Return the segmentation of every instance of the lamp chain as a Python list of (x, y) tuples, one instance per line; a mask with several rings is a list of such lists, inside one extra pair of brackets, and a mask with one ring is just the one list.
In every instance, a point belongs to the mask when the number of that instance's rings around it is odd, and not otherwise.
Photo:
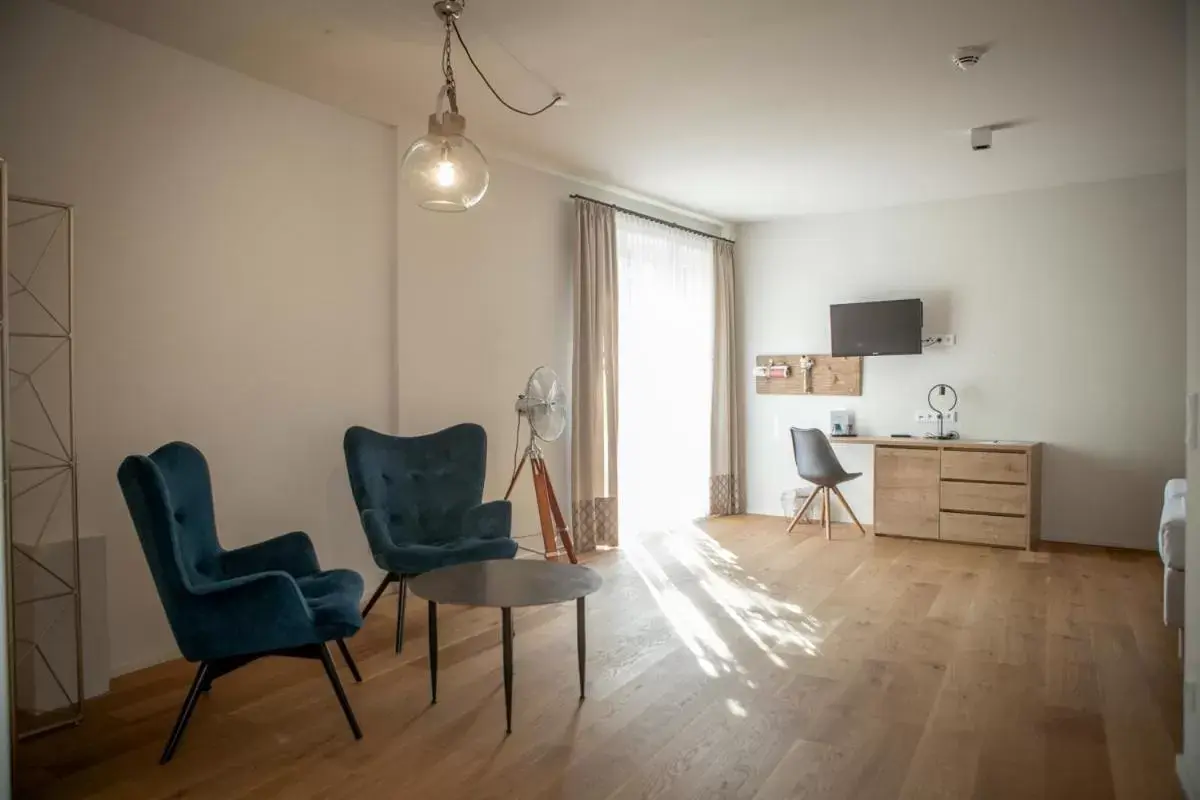
[(452, 65), (451, 54), (452, 32), (454, 28), (452, 17), (447, 16), (445, 20), (445, 35), (442, 60), (442, 64), (447, 98), (452, 113), (458, 114), (455, 77)]
[(531, 111), (518, 108), (507, 102), (493, 86), (475, 60), (456, 24), (456, 20), (466, 6), (466, 0), (462, 0), (458, 3), (439, 2), (434, 5), (445, 25), (445, 35), (442, 59), (442, 65), (445, 82), (445, 90), (451, 112), (458, 114), (455, 78), (451, 58), (451, 43), (452, 35), (457, 39), (473, 68), (496, 99), (509, 110), (525, 116), (538, 116), (563, 101), (562, 95), (556, 92), (551, 100), (540, 108)]

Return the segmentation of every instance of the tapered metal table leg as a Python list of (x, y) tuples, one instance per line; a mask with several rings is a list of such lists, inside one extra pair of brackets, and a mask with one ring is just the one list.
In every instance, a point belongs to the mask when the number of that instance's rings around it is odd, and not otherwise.
[(506, 733), (512, 733), (512, 702), (513, 680), (513, 656), (512, 649), (513, 641), (511, 608), (502, 608), (503, 667), (506, 711)]
[(577, 642), (580, 695), (581, 700), (586, 697), (586, 621), (585, 598), (580, 596), (577, 600)]

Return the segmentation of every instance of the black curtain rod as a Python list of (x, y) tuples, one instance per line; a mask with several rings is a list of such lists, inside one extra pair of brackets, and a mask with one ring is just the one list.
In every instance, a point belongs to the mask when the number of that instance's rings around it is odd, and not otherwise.
[(656, 223), (703, 237), (732, 244), (736, 244), (733, 240), (691, 228), (636, 211), (614, 204), (577, 194), (570, 194), (570, 199), (584, 200), (598, 205), (607, 207), (628, 215)]

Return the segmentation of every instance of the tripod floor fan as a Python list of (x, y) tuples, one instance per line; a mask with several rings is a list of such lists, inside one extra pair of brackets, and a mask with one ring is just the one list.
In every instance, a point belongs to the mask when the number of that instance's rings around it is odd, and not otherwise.
[(525, 420), (529, 429), (529, 440), (520, 461), (515, 464), (513, 474), (503, 499), (508, 500), (526, 464), (530, 465), (546, 558), (557, 558), (560, 554), (559, 544), (570, 562), (578, 563), (570, 534), (555, 494), (539, 443), (555, 441), (563, 434), (566, 422), (566, 395), (554, 371), (548, 367), (540, 366), (530, 375), (524, 393), (519, 394), (514, 408), (518, 414), (517, 435), (519, 440), (521, 421)]

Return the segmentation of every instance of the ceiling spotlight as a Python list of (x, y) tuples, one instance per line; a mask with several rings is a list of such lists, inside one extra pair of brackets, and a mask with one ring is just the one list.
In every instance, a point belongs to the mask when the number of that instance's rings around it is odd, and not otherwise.
[(972, 67), (979, 63), (980, 59), (987, 53), (988, 49), (987, 45), (973, 45), (958, 48), (951, 57), (952, 61), (960, 70), (967, 71)]

